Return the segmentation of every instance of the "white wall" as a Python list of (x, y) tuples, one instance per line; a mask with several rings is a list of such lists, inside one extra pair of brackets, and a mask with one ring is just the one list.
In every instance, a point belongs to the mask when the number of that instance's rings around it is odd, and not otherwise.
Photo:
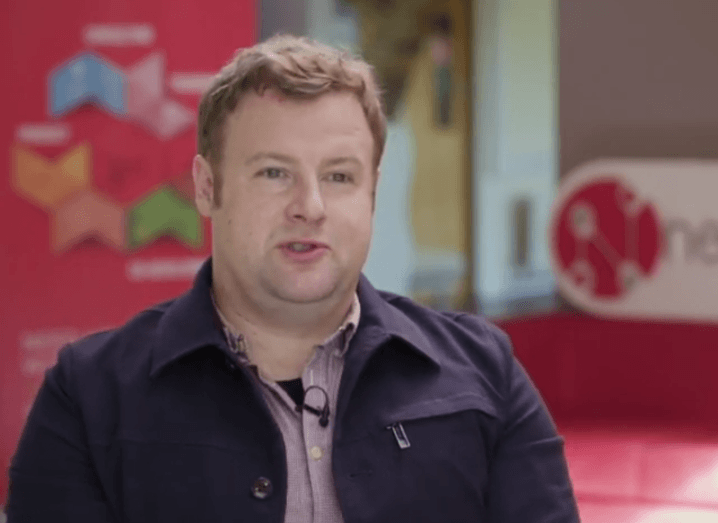
[[(558, 145), (556, 109), (557, 92), (556, 0), (487, 0), (475, 6), (474, 19), (478, 48), (474, 56), (475, 85), (474, 172), (474, 260), (475, 290), (482, 304), (490, 311), (505, 301), (519, 298), (544, 296), (553, 293), (554, 281), (549, 268), (547, 236), (548, 217), (558, 175)], [(531, 267), (529, 271), (514, 271), (510, 264), (512, 244), (511, 204), (518, 198), (528, 198), (531, 202)]]

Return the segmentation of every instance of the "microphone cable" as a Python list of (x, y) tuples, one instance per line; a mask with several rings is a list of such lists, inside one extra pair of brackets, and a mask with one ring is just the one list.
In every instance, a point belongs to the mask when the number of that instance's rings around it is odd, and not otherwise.
[(308, 392), (313, 389), (318, 389), (324, 396), (324, 406), (320, 408), (316, 408), (306, 404), (303, 400), (301, 404), (297, 404), (295, 408), (298, 413), (300, 413), (305, 410), (319, 417), (319, 425), (324, 428), (328, 427), (330, 413), (329, 404), (329, 399), (328, 394), (325, 389), (317, 385), (312, 385), (305, 389), (304, 394), (305, 400)]

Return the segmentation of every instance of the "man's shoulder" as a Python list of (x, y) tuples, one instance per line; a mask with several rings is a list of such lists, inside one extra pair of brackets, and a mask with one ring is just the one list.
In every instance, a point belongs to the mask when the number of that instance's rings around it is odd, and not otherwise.
[[(471, 406), (484, 411), (495, 417), (502, 417), (511, 386), (511, 377), (515, 367), (513, 351), (508, 336), (484, 316), (467, 312), (435, 310), (403, 296), (385, 292), (378, 293), (385, 306), (381, 308), (390, 336), (414, 348), (412, 354), (420, 354), (433, 363), (437, 373), (432, 373), (432, 380), (426, 383), (426, 388), (436, 398), (443, 399), (439, 404), (453, 408)], [(401, 354), (403, 359), (408, 352), (395, 353), (391, 351), (387, 354)]]
[(404, 296), (380, 290), (379, 294), (386, 303), (398, 313), (407, 318), (426, 338), (440, 355), (452, 357), (457, 353), (463, 354), (484, 366), (491, 361), (494, 366), (505, 366), (513, 356), (510, 340), (502, 330), (483, 315), (460, 311), (443, 311), (430, 308)]
[(69, 344), (61, 349), (56, 367), (59, 371), (71, 373), (74, 379), (80, 379), (84, 376), (92, 376), (103, 379), (148, 366), (151, 359), (151, 351), (157, 339), (158, 326), (167, 311), (176, 299), (172, 299), (152, 306), (136, 314), (124, 324), (116, 328), (90, 334)]

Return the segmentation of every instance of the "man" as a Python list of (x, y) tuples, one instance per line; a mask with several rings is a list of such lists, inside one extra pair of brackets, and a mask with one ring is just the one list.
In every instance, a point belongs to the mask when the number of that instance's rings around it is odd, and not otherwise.
[(304, 39), (277, 37), (239, 53), (221, 72), (200, 102), (197, 152), (193, 167), (197, 206), (213, 223), (213, 251), (188, 294), (143, 312), (117, 331), (98, 334), (64, 348), (47, 376), (31, 412), (10, 471), (9, 522), (310, 522), (476, 522), (515, 523), (579, 521), (559, 437), (545, 407), (512, 354), (507, 336), (478, 316), (430, 311), (405, 298), (375, 290), (361, 274), (370, 243), (376, 186), (387, 127), (372, 71), (366, 63)]

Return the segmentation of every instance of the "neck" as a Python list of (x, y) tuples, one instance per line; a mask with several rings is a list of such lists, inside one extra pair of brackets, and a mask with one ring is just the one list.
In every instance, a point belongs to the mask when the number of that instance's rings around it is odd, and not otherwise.
[(337, 330), (345, 319), (353, 301), (355, 292), (348, 292), (339, 299), (326, 303), (297, 304), (293, 303), (268, 306), (250, 302), (241, 295), (232, 292), (224, 286), (214, 284), (213, 289), (216, 305), (232, 326), (239, 328), (243, 326), (275, 338), (302, 340), (309, 342), (322, 342)]
[(276, 381), (301, 377), (304, 369), (311, 360), (316, 346), (322, 343), (340, 328), (350, 309), (354, 298), (354, 292), (348, 293), (340, 299), (331, 303), (313, 304), (280, 304), (273, 307), (261, 306), (246, 299), (243, 293), (235, 291), (215, 281), (213, 287), (216, 305), (230, 325), (243, 335), (247, 341), (249, 359), (266, 378)]

